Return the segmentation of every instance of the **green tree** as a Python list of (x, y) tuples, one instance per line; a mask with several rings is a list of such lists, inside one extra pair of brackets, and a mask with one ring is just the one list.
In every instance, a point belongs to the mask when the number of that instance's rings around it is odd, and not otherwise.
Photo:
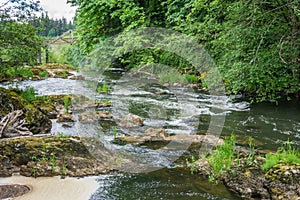
[(48, 37), (52, 37), (57, 36), (57, 33), (55, 29), (53, 28), (52, 27), (48, 33)]
[(254, 0), (248, 1), (243, 0), (237, 1), (218, 1), (220, 0), (209, 1), (197, 0), (192, 11), (185, 19), (193, 27), (187, 31), (196, 35), (204, 46), (205, 45), (215, 59), (223, 76), (228, 93), (249, 95), (250, 99), (254, 101), (261, 101), (268, 100), (275, 101), (282, 96), (287, 96), (298, 93), (300, 86), (299, 68), (300, 36), (300, 21), (299, 12), (300, 6), (299, 1), (292, 0), (272, 1), (258, 1)]
[(42, 16), (31, 21), (29, 23), (38, 29), (38, 35), (46, 37), (53, 37), (58, 36), (64, 33), (69, 30), (73, 29), (74, 28), (72, 22), (67, 23), (67, 19), (63, 17), (60, 19), (50, 19), (46, 11), (45, 15), (43, 12), (41, 15)]
[(4, 63), (9, 66), (14, 66), (23, 65), (24, 63), (31, 64), (35, 64), (37, 61), (37, 54), (42, 45), (42, 41), (36, 34), (36, 29), (27, 22), (34, 18), (34, 12), (39, 11), (38, 3), (30, 0), (22, 0), (18, 1), (14, 0), (10, 0), (0, 5), (0, 58), (2, 61), (2, 67)]

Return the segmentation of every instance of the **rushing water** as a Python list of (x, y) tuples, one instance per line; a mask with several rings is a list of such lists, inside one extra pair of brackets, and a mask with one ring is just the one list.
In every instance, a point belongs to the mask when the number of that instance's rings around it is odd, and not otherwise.
[[(113, 108), (106, 108), (112, 115), (121, 118), (127, 114), (132, 113), (145, 118), (145, 126), (135, 129), (117, 128), (118, 134), (139, 135), (149, 128), (165, 128), (169, 134), (185, 133), (190, 134), (205, 134), (214, 130), (218, 131), (221, 137), (227, 136), (234, 133), (241, 144), (246, 142), (249, 136), (255, 139), (256, 148), (276, 150), (283, 142), (290, 140), (295, 146), (300, 147), (300, 101), (281, 102), (278, 106), (268, 103), (250, 105), (246, 102), (233, 102), (227, 97), (218, 97), (199, 93), (190, 87), (167, 86), (152, 80), (122, 75), (122, 73), (113, 73), (101, 74), (93, 72), (85, 75), (88, 81), (79, 81), (63, 79), (48, 79), (41, 81), (24, 81), (16, 86), (22, 88), (29, 86), (35, 87), (39, 95), (62, 94), (79, 94), (87, 96), (98, 101), (108, 100), (113, 103)], [(100, 176), (98, 180), (100, 186), (97, 192), (92, 195), (92, 199), (225, 199), (232, 199), (236, 198), (221, 185), (213, 185), (197, 176), (193, 175), (186, 171), (174, 169), (174, 157), (178, 157), (183, 154), (185, 149), (179, 149), (175, 151), (168, 151), (164, 148), (158, 148), (150, 149), (144, 146), (127, 145), (123, 146), (111, 144), (115, 123), (111, 121), (105, 121), (98, 124), (88, 125), (77, 123), (71, 128), (64, 128), (59, 124), (53, 121), (53, 132), (62, 132), (66, 134), (96, 137), (108, 148), (114, 151), (124, 151), (128, 152), (144, 164), (150, 163), (152, 167), (159, 167), (161, 170), (133, 175), (116, 174), (114, 175)], [(96, 87), (105, 83), (110, 87), (110, 94), (97, 94)], [(75, 118), (78, 118), (78, 114), (74, 112)]]

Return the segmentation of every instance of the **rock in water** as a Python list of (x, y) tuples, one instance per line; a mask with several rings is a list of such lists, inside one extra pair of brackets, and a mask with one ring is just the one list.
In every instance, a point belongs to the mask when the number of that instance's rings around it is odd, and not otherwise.
[(33, 102), (33, 104), (34, 105), (42, 112), (47, 116), (48, 116), (49, 119), (56, 119), (59, 113), (54, 104), (55, 103), (53, 103), (46, 101), (37, 101)]
[(76, 121), (72, 114), (71, 114), (65, 113), (67, 114), (62, 114), (58, 116), (57, 122), (76, 122)]
[(37, 108), (33, 105), (22, 98), (14, 92), (3, 88), (0, 88), (0, 119), (4, 118), (5, 116), (14, 111), (21, 110), (22, 110), (23, 114), (21, 118), (25, 120), (25, 124), (24, 126), (29, 129), (29, 131), (33, 133), (34, 134), (41, 134), (48, 133), (51, 131), (52, 125), (51, 120)]
[(129, 114), (125, 116), (124, 117), (120, 123), (120, 125), (121, 127), (130, 128), (140, 127), (143, 126), (144, 119), (143, 119), (140, 117), (136, 115), (129, 113), (131, 114)]
[(106, 112), (102, 112), (98, 111), (97, 112), (93, 112), (81, 113), (79, 116), (79, 121), (82, 123), (94, 123), (99, 121), (100, 120), (109, 120), (113, 119), (113, 117), (110, 113)]

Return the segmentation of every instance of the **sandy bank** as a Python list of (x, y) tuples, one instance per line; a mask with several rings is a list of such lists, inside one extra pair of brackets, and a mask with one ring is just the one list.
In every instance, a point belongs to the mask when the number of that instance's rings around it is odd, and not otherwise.
[(62, 179), (59, 177), (45, 177), (35, 178), (20, 176), (14, 176), (6, 178), (0, 178), (0, 184), (21, 184), (29, 186), (32, 190), (30, 192), (22, 196), (14, 199), (19, 200), (39, 200), (43, 199), (48, 200), (69, 200), (67, 199), (76, 200), (84, 200), (89, 199), (92, 194), (96, 191), (99, 186), (96, 181), (96, 177), (76, 178), (68, 178)]

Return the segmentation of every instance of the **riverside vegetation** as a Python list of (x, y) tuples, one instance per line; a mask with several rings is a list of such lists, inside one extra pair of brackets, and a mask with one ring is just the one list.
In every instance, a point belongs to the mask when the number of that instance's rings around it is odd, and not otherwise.
[(245, 198), (264, 199), (294, 199), (299, 198), (300, 181), (300, 150), (294, 148), (289, 141), (285, 142), (275, 153), (268, 153), (266, 154), (260, 153), (254, 149), (251, 138), (249, 138), (249, 145), (248, 150), (236, 146), (235, 136), (233, 134), (230, 138), (225, 140), (224, 143), (217, 147), (208, 155), (200, 155), (199, 160), (196, 160), (194, 156), (191, 163), (188, 159), (186, 162), (192, 173), (196, 172), (209, 178), (209, 180), (216, 183), (220, 181), (226, 185), (230, 190), (237, 193)]
[[(268, 1), (243, 0), (233, 1), (225, 1), (215, 0), (211, 1), (195, 0), (187, 0), (139, 1), (135, 0), (125, 1), (69, 0), (72, 4), (78, 6), (76, 18), (76, 28), (79, 39), (67, 54), (71, 63), (78, 66), (82, 66), (86, 57), (97, 48), (105, 45), (104, 39), (122, 32), (143, 27), (161, 27), (178, 31), (196, 39), (202, 47), (206, 49), (216, 63), (223, 79), (227, 94), (241, 94), (252, 102), (271, 101), (275, 102), (282, 98), (290, 99), (298, 96), (300, 80), (299, 71), (300, 6), (298, 0)], [(112, 66), (121, 66), (125, 68), (131, 68), (153, 63), (158, 63), (173, 67), (183, 73), (195, 75), (199, 66), (191, 66), (189, 62), (169, 52), (164, 51), (158, 48), (153, 49), (149, 48), (129, 52), (114, 60)], [(122, 47), (116, 49), (115, 53), (131, 46), (143, 45), (147, 38), (141, 39), (134, 37), (128, 37)], [(99, 56), (102, 52), (97, 52)]]

